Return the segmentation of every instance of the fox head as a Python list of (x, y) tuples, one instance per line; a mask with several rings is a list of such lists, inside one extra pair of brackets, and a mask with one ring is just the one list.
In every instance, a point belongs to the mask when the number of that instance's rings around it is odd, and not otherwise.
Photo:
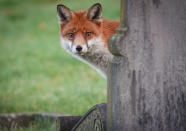
[(69, 52), (73, 54), (82, 55), (88, 52), (90, 48), (91, 48), (97, 44), (101, 44), (98, 46), (104, 46), (104, 42), (103, 42), (101, 37), (102, 31), (102, 9), (101, 4), (97, 3), (95, 4), (87, 10), (76, 11), (74, 12), (72, 11), (67, 7), (63, 5), (57, 5), (57, 9), (58, 19), (60, 26), (60, 37), (62, 46)]

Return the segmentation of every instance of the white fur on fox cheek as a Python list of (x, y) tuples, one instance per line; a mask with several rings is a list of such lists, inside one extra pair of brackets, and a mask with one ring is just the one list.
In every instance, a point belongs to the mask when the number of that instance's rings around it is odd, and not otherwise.
[(70, 53), (72, 51), (71, 46), (72, 48), (72, 42), (69, 40), (62, 37), (60, 37), (60, 42), (62, 47)]
[(72, 45), (72, 53), (76, 53), (77, 52), (76, 49), (76, 45)]
[(104, 46), (104, 42), (102, 41), (101, 37), (96, 37), (88, 41), (88, 47), (90, 47), (94, 45), (103, 46)]
[(82, 48), (82, 52), (86, 53), (88, 49), (87, 50), (87, 45), (85, 43)]
[(96, 37), (88, 41), (88, 47), (92, 48), (90, 47), (95, 46), (97, 47), (98, 45), (98, 49), (99, 48), (104, 46), (104, 43), (102, 39), (100, 38), (102, 37)]

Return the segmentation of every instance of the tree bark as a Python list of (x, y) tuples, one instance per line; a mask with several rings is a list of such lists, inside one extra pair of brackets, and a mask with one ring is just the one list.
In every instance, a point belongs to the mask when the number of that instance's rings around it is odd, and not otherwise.
[(114, 36), (110, 38), (109, 48), (114, 57), (110, 64), (108, 79), (107, 128), (108, 131), (186, 131), (186, 0), (121, 0), (121, 25)]

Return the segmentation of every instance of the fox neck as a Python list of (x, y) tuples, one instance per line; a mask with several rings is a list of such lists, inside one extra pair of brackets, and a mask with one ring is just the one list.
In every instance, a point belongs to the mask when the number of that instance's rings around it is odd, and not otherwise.
[(76, 54), (71, 54), (74, 56), (77, 58), (78, 58), (84, 62), (88, 64), (92, 67), (105, 78), (106, 78), (107, 74), (108, 66), (109, 62), (113, 57), (113, 56), (109, 51), (107, 47), (105, 46), (105, 42), (100, 38), (102, 37), (97, 37), (99, 38), (94, 39), (87, 44), (90, 45), (87, 52), (86, 53), (82, 55)]
[(108, 66), (109, 62), (112, 58), (113, 57), (111, 53), (109, 52), (107, 47), (101, 46), (102, 47), (96, 46), (92, 46), (88, 51), (86, 54), (82, 55), (78, 55), (78, 57), (82, 58), (84, 60), (94, 68), (105, 78), (106, 78), (107, 74)]

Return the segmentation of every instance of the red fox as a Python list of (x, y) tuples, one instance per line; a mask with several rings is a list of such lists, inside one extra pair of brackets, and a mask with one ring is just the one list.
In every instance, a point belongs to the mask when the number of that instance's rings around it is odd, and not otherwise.
[(60, 41), (63, 48), (68, 52), (77, 58), (87, 63), (94, 68), (95, 68), (105, 79), (107, 75), (108, 65), (109, 60), (111, 60), (113, 56), (109, 51), (108, 48), (108, 40), (111, 35), (115, 33), (115, 29), (119, 26), (120, 22), (115, 20), (107, 20), (102, 18), (102, 9), (101, 4), (97, 3), (96, 3), (87, 10), (73, 11), (72, 11), (67, 7), (63, 5), (57, 5), (57, 9), (58, 19), (60, 27)]

